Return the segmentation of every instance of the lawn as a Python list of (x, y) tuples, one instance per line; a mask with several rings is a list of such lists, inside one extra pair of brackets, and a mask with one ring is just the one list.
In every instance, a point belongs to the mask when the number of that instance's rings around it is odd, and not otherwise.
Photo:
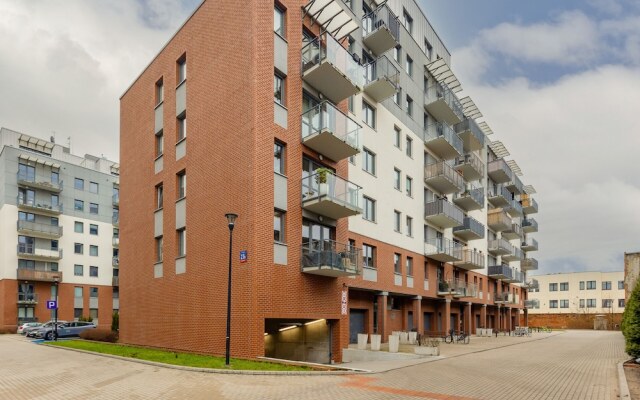
[[(221, 357), (207, 356), (188, 353), (175, 352), (116, 344), (95, 342), (78, 340), (69, 340), (47, 343), (51, 345), (114, 355), (175, 365), (203, 368), (226, 369), (225, 364), (225, 359)], [(314, 369), (307, 367), (238, 359), (230, 359), (230, 369), (239, 370), (284, 371), (313, 371)]]

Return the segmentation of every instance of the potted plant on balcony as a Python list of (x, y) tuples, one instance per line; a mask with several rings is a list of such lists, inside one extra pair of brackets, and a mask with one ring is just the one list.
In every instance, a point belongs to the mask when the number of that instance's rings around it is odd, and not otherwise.
[(315, 178), (318, 185), (318, 191), (320, 196), (326, 195), (329, 193), (329, 189), (327, 181), (328, 179), (327, 175), (334, 173), (330, 169), (322, 167), (315, 170)]

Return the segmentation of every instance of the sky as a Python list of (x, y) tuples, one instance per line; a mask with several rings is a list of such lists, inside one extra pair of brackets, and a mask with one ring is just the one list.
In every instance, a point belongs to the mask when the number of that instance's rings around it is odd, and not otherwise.
[[(535, 217), (541, 229), (535, 236), (541, 249), (532, 255), (541, 263), (535, 274), (589, 270), (623, 270), (623, 252), (640, 251), (640, 150), (640, 3), (635, 0), (541, 0), (526, 2), (507, 0), (418, 0), (430, 21), (452, 54), (452, 68), (464, 87), (460, 97), (471, 96), (495, 133), (490, 139), (503, 142), (524, 173), (522, 181), (535, 187), (540, 211)], [(121, 0), (114, 2), (79, 0), (0, 0), (0, 126), (44, 138), (55, 136), (56, 143), (71, 145), (73, 153), (99, 155), (118, 160), (119, 97), (197, 6), (200, 0)]]

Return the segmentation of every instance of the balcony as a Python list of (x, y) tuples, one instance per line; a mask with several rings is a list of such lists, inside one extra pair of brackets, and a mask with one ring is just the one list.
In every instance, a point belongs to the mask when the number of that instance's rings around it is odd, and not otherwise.
[(439, 121), (443, 121), (450, 125), (456, 124), (462, 121), (464, 117), (462, 105), (454, 93), (448, 87), (445, 83), (438, 82), (427, 89), (424, 98), (425, 109)]
[(363, 32), (363, 42), (375, 55), (380, 55), (395, 47), (399, 41), (400, 29), (400, 23), (395, 14), (390, 10), (388, 6), (384, 5), (379, 7), (375, 10), (365, 15), (362, 20)]
[(119, 237), (114, 236), (113, 238), (112, 236), (112, 246), (117, 248), (118, 246), (119, 248)]
[(361, 214), (362, 210), (359, 206), (359, 186), (337, 176), (332, 172), (326, 169), (317, 169), (315, 173), (302, 179), (302, 207), (306, 210), (335, 220), (346, 217)]
[(17, 304), (22, 305), (33, 305), (38, 304), (38, 294), (36, 293), (26, 293), (18, 292), (17, 297)]
[(522, 230), (519, 224), (515, 223), (512, 223), (510, 228), (508, 228), (502, 231), (502, 238), (509, 240), (517, 239), (522, 237)]
[(458, 279), (449, 279), (447, 280), (443, 280), (438, 282), (438, 289), (437, 294), (440, 296), (452, 295), (452, 296), (457, 298), (470, 297), (477, 297), (477, 286), (472, 283), (465, 282)]
[(42, 238), (51, 238), (56, 239), (61, 237), (63, 233), (63, 227), (23, 220), (17, 220), (17, 232), (30, 236)]
[(461, 251), (461, 260), (454, 263), (456, 267), (468, 270), (484, 269), (485, 265), (485, 254), (479, 252), (468, 248), (466, 248)]
[(119, 286), (119, 276), (113, 276), (112, 279), (112, 286), (117, 287)]
[(522, 215), (522, 206), (518, 200), (513, 199), (509, 201), (509, 206), (504, 208), (507, 213), (512, 217), (514, 218), (521, 217)]
[(54, 271), (48, 268), (17, 268), (17, 280), (22, 281), (33, 281), (54, 282), (57, 280), (58, 282), (62, 282), (62, 271)]
[(465, 181), (475, 181), (484, 178), (484, 164), (481, 159), (474, 153), (468, 153), (463, 155), (456, 158), (454, 167), (457, 171), (461, 173)]
[(23, 196), (17, 195), (17, 206), (20, 210), (24, 210), (47, 215), (58, 215), (62, 213), (63, 209), (62, 204), (57, 205), (53, 205), (49, 203), (41, 201), (36, 201), (33, 199), (28, 199), (20, 198)]
[(538, 268), (538, 261), (534, 258), (525, 258), (521, 260), (520, 266), (521, 270), (526, 271), (537, 270)]
[(530, 300), (525, 300), (524, 303), (525, 308), (529, 309), (533, 308), (537, 308), (536, 309), (540, 307), (539, 304), (539, 300), (537, 299), (534, 299)]
[(538, 224), (536, 220), (532, 218), (524, 218), (522, 222), (523, 232), (528, 233), (538, 232)]
[(425, 242), (425, 255), (434, 260), (446, 262), (460, 261), (462, 256), (462, 245), (449, 239), (441, 238), (434, 238), (436, 239), (431, 239)]
[(485, 135), (484, 133), (477, 124), (474, 119), (466, 118), (461, 122), (458, 123), (453, 127), (463, 141), (464, 152), (481, 150), (484, 146), (485, 140)]
[(119, 207), (119, 193), (114, 193), (112, 196), (112, 205), (116, 207)]
[(478, 188), (465, 188), (465, 190), (459, 193), (455, 193), (453, 197), (453, 202), (458, 206), (464, 210), (469, 211), (481, 209), (484, 207), (484, 188), (480, 187)]
[(45, 261), (57, 260), (61, 259), (63, 253), (61, 249), (57, 250), (39, 248), (34, 245), (28, 244), (18, 244), (17, 249), (17, 253), (18, 257), (22, 258)]
[(357, 276), (360, 272), (359, 264), (361, 259), (361, 250), (352, 247), (348, 244), (344, 244), (329, 240), (323, 241), (314, 241), (302, 247), (302, 258), (301, 262), (302, 268), (302, 272), (317, 275), (332, 277)]
[(488, 212), (487, 224), (489, 228), (496, 232), (500, 232), (505, 230), (511, 228), (512, 224), (512, 220), (506, 212), (501, 209), (496, 209)]
[(511, 181), (513, 175), (511, 170), (504, 159), (500, 158), (500, 159), (495, 160), (488, 163), (488, 175), (490, 179), (496, 183), (506, 183)]
[(523, 212), (528, 215), (529, 214), (537, 213), (538, 211), (538, 205), (536, 201), (530, 195), (526, 194), (522, 194), (521, 196), (521, 200), (523, 208)]
[(537, 251), (538, 249), (538, 241), (532, 238), (526, 238), (526, 239), (522, 241), (521, 249), (524, 251)]
[(50, 177), (46, 178), (38, 176), (34, 174), (27, 173), (21, 172), (17, 172), (17, 179), (18, 185), (32, 188), (45, 190), (50, 192), (59, 193), (63, 190), (63, 181), (55, 182), (51, 181)]
[(442, 199), (438, 199), (429, 203), (425, 204), (425, 220), (434, 225), (444, 228), (451, 228), (463, 224), (464, 220), (463, 212), (452, 203)]
[(430, 164), (425, 167), (425, 177), (423, 181), (437, 192), (447, 194), (458, 192), (464, 188), (464, 184), (462, 176), (448, 164), (442, 161), (436, 163)]
[(448, 125), (440, 122), (436, 123), (430, 124), (424, 128), (424, 138), (425, 146), (439, 157), (446, 160), (454, 159), (463, 154), (463, 148), (462, 141), (454, 130)]
[(522, 282), (522, 283), (521, 287), (524, 288), (531, 289), (535, 289), (539, 288), (539, 284), (537, 280), (533, 278), (530, 279)]
[[(511, 278), (504, 279), (505, 282), (510, 283), (523, 283), (523, 275), (521, 271), (513, 269), (513, 273)], [(519, 299), (519, 296), (516, 296), (516, 298), (515, 302), (517, 303)]]
[(502, 261), (511, 262), (517, 261), (521, 261), (523, 257), (523, 255), (522, 250), (514, 246), (511, 247), (513, 248), (512, 252), (504, 255), (502, 255)]
[(513, 276), (513, 272), (512, 268), (505, 264), (499, 265), (490, 265), (488, 268), (488, 277), (495, 279), (502, 280), (511, 278)]
[(523, 184), (519, 178), (519, 177), (514, 174), (513, 174), (511, 180), (504, 185), (507, 189), (514, 193), (519, 194), (523, 193)]
[(112, 266), (115, 267), (119, 267), (119, 257), (112, 257)]
[(495, 256), (502, 256), (512, 254), (515, 248), (507, 241), (503, 239), (488, 240), (488, 252)]
[(364, 66), (365, 80), (365, 84), (364, 91), (371, 97), (378, 102), (380, 102), (394, 95), (398, 89), (399, 83), (399, 71), (386, 56), (381, 56), (376, 60)]
[(494, 296), (494, 302), (497, 304), (513, 304), (517, 303), (516, 298), (516, 296), (512, 293), (504, 292), (506, 293), (496, 293)]
[(463, 224), (458, 226), (453, 227), (453, 235), (461, 239), (466, 241), (470, 240), (474, 240), (484, 238), (485, 234), (485, 227), (483, 224), (471, 217), (464, 217)]
[(339, 161), (343, 159), (347, 158), (360, 152), (360, 132), (361, 126), (326, 100), (302, 114), (301, 118), (302, 124), (302, 143), (317, 152), (335, 161)]
[(317, 37), (302, 48), (302, 79), (323, 94), (335, 104), (347, 98), (360, 92), (364, 86), (364, 71), (362, 66), (354, 60), (351, 54), (330, 34), (326, 33)]
[(505, 207), (509, 205), (513, 197), (511, 193), (505, 188), (501, 186), (494, 186), (489, 188), (487, 198), (488, 202), (495, 207)]
[(112, 225), (118, 227), (119, 225), (119, 214), (116, 214), (112, 215)]

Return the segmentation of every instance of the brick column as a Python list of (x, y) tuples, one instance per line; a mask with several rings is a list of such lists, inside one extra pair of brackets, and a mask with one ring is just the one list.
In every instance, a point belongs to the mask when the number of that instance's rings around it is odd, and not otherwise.
[(445, 333), (448, 333), (450, 329), (452, 329), (450, 321), (451, 309), (451, 299), (445, 299), (445, 305), (444, 312), (442, 316)]
[(473, 319), (472, 310), (472, 303), (468, 301), (467, 305), (467, 309), (466, 311), (467, 317), (464, 323), (465, 327), (464, 329), (467, 334), (471, 334), (472, 330)]
[(487, 328), (487, 305), (485, 304), (483, 304), (481, 308), (481, 315), (480, 322), (483, 328)]
[(525, 308), (524, 311), (524, 326), (529, 326), (528, 319), (528, 309)]
[(378, 308), (377, 316), (378, 320), (378, 329), (377, 333), (381, 335), (382, 342), (387, 342), (387, 324), (388, 312), (387, 308), (388, 292), (380, 292), (378, 296), (378, 302), (377, 300)]
[(503, 329), (502, 326), (501, 310), (501, 306), (499, 303), (495, 313), (496, 323), (496, 331), (499, 331)]
[(422, 296), (416, 296), (413, 300), (413, 325), (416, 330), (419, 334), (424, 334), (424, 328), (423, 315), (421, 307)]
[(510, 307), (507, 307), (506, 309), (506, 313), (505, 317), (506, 321), (506, 327), (509, 332), (510, 332), (514, 329), (513, 328), (511, 325), (511, 316), (512, 316)]

